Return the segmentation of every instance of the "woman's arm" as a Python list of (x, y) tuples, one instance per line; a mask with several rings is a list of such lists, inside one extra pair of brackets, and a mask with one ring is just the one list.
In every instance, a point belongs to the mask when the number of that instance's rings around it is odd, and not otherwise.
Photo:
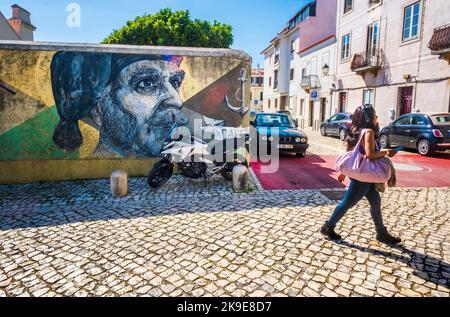
[(374, 160), (382, 158), (387, 156), (392, 157), (396, 154), (396, 151), (392, 150), (378, 151), (375, 150), (375, 140), (374, 131), (370, 130), (366, 132), (365, 137), (365, 151), (366, 155), (369, 159)]

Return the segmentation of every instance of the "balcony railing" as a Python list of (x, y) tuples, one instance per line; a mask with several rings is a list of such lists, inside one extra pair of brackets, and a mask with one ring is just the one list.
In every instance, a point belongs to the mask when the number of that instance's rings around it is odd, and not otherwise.
[(432, 51), (441, 51), (446, 49), (450, 49), (450, 25), (449, 25), (435, 29), (432, 37), (428, 46)]
[(381, 54), (382, 52), (380, 48), (376, 50), (372, 50), (359, 53), (355, 54), (352, 61), (351, 66), (352, 71), (358, 72), (375, 71), (379, 69), (382, 65), (381, 60), (382, 62)]
[(321, 85), (319, 77), (316, 75), (309, 75), (303, 77), (301, 83), (301, 87), (306, 90), (315, 89), (317, 89), (321, 87)]

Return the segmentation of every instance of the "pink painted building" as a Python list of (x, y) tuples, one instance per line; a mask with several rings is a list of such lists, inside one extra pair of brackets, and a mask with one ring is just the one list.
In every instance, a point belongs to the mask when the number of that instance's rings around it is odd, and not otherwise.
[(11, 6), (12, 10), (12, 16), (8, 20), (0, 11), (0, 40), (13, 40), (34, 41), (34, 32), (36, 28), (32, 23), (30, 18), (31, 14), (25, 9), (16, 4)]

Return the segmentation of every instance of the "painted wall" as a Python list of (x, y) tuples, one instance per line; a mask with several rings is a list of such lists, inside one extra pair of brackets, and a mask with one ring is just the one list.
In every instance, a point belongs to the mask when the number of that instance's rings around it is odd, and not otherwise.
[[(206, 117), (224, 121), (227, 126), (248, 126), (248, 117), (232, 111), (224, 101), (227, 95), (232, 106), (241, 106), (236, 96), (241, 86), (239, 79), (242, 68), (246, 70), (249, 84), (251, 59), (244, 52), (229, 50), (133, 47), (90, 45), (24, 44), (0, 42), (0, 183), (9, 183), (99, 178), (108, 177), (114, 169), (121, 168), (133, 176), (146, 175), (160, 152), (164, 141), (175, 125), (193, 128), (194, 122), (203, 125)], [(248, 84), (244, 91), (245, 103), (250, 104), (250, 89)]]
[[(422, 112), (436, 113), (449, 111), (450, 97), (450, 68), (447, 62), (432, 54), (428, 46), (435, 28), (448, 24), (450, 20), (450, 0), (394, 0), (384, 1), (379, 5), (369, 7), (368, 1), (353, 1), (354, 9), (343, 15), (344, 0), (339, 0), (337, 28), (338, 32), (338, 53), (337, 74), (338, 88), (347, 93), (348, 111), (353, 111), (363, 103), (363, 90), (367, 87), (374, 88), (375, 107), (377, 110), (381, 125), (387, 125), (390, 121), (390, 109), (395, 109), (398, 117), (400, 110), (401, 88), (406, 87), (413, 87), (413, 107)], [(351, 62), (354, 54), (365, 51), (367, 44), (367, 26), (376, 21), (380, 22), (379, 39), (380, 47), (383, 51), (383, 61), (382, 68), (374, 75), (368, 72), (363, 76), (357, 74), (351, 70)], [(402, 41), (403, 22), (405, 6), (420, 2), (420, 12), (419, 33), (417, 38), (409, 41)], [(342, 46), (342, 37), (347, 34), (351, 34), (350, 59), (343, 61), (340, 57)], [(409, 75), (416, 79), (410, 81), (404, 80), (404, 75)], [(339, 93), (335, 93), (334, 102), (338, 104)]]

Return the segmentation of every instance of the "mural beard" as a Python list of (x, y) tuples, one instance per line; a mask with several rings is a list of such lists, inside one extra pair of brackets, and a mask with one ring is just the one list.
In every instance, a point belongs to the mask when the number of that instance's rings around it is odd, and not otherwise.
[(101, 156), (114, 154), (126, 157), (140, 157), (145, 158), (152, 157), (156, 157), (160, 155), (164, 141), (171, 132), (174, 126), (185, 126), (188, 122), (187, 118), (180, 109), (168, 106), (163, 102), (156, 106), (151, 116), (146, 118), (142, 118), (132, 114), (123, 108), (117, 98), (111, 98), (111, 89), (106, 89), (105, 93), (99, 103), (101, 116), (100, 139), (95, 154)]

